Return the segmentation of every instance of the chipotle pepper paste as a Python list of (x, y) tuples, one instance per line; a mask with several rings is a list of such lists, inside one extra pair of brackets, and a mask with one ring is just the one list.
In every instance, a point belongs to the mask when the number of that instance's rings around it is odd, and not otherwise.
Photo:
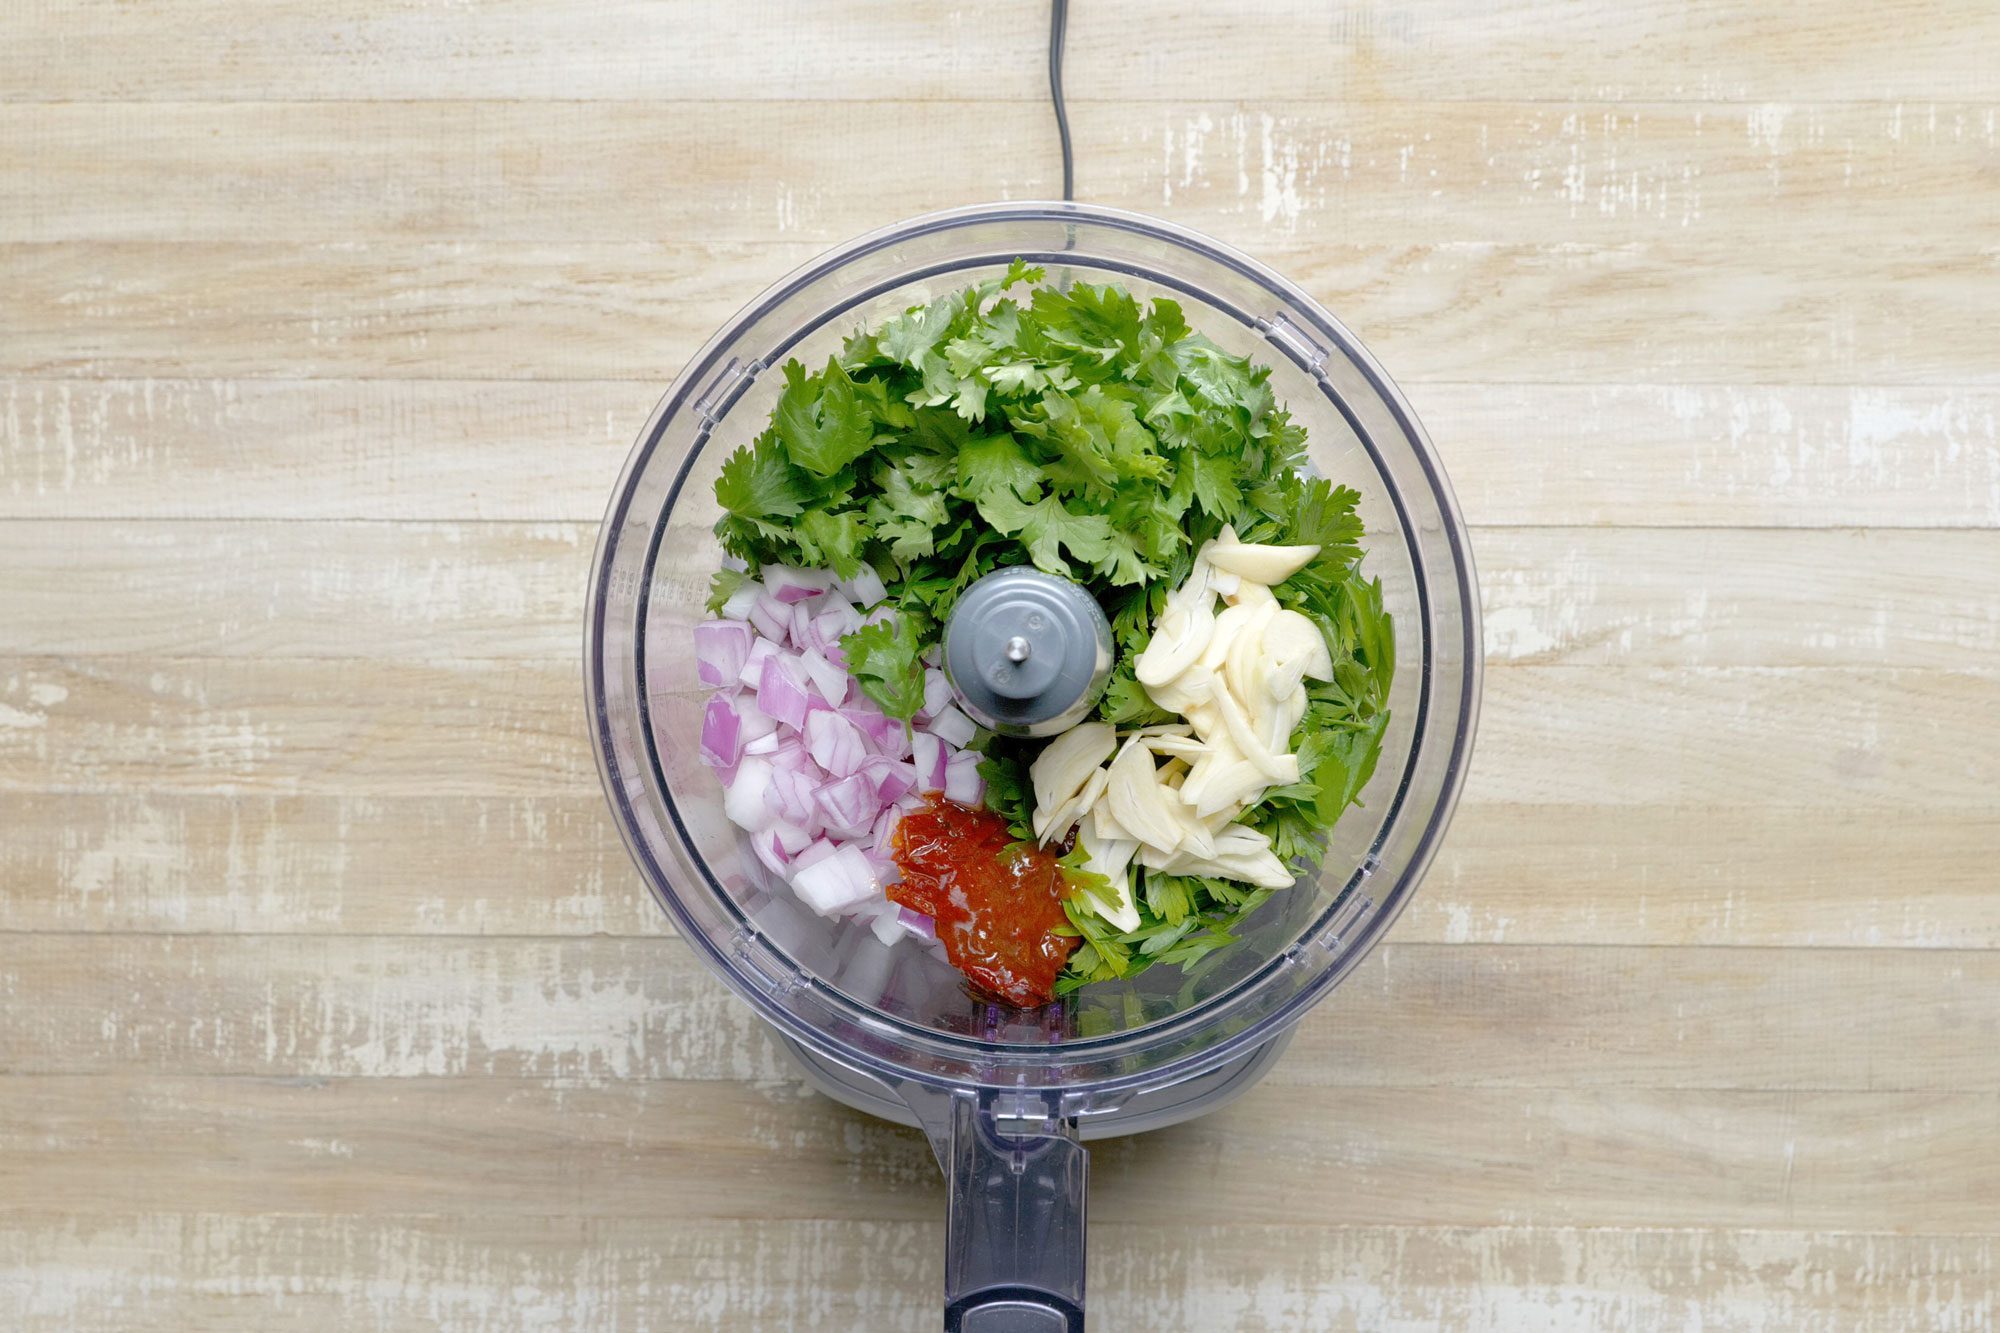
[(988, 811), (975, 809), (932, 795), (923, 809), (906, 814), (897, 824), (892, 847), (903, 877), (886, 891), (891, 900), (933, 918), (950, 962), (983, 992), (1020, 1007), (1035, 1007), (1053, 1001), (1055, 981), (1079, 941), (1052, 932), (1069, 924), (1062, 906), (1063, 883), (1056, 859), (1038, 847), (1016, 847), (1005, 821)]

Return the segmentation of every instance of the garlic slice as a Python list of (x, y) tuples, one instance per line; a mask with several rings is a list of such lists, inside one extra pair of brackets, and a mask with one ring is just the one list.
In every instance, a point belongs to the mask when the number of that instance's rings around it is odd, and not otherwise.
[(1231, 740), (1246, 759), (1257, 766), (1273, 785), (1287, 785), (1298, 780), (1298, 757), (1288, 754), (1277, 754), (1261, 740), (1241, 707), (1227, 691), (1217, 691), (1212, 701), (1221, 715)]
[(1199, 659), (1211, 641), (1216, 625), (1211, 598), (1205, 595), (1190, 603), (1170, 599), (1155, 625), (1152, 637), (1135, 662), (1134, 673), (1140, 684), (1149, 688), (1168, 684)]
[(1074, 798), (1084, 787), (1093, 772), (1111, 756), (1117, 745), (1116, 730), (1110, 724), (1091, 722), (1074, 726), (1049, 742), (1030, 765), (1029, 773), (1036, 801), (1032, 824), (1037, 837), (1045, 836), (1049, 821), (1057, 809)]
[(1193, 712), (1207, 699), (1214, 684), (1213, 673), (1197, 664), (1187, 668), (1177, 677), (1164, 685), (1146, 687), (1146, 692), (1157, 706), (1192, 718)]
[(1239, 703), (1253, 716), (1259, 712), (1265, 699), (1265, 679), (1270, 668), (1266, 651), (1267, 627), (1281, 612), (1274, 602), (1255, 607), (1229, 649), (1225, 660), (1224, 677)]
[(1044, 844), (1064, 836), (1103, 797), (1108, 781), (1108, 772), (1102, 768), (1093, 770), (1080, 791), (1050, 813), (1042, 826), (1035, 829), (1038, 840)]
[(1297, 611), (1282, 608), (1267, 622), (1262, 631), (1263, 647), (1272, 664), (1272, 674), (1295, 680), (1305, 678), (1330, 679), (1332, 674), (1331, 656), (1322, 632), (1312, 620)]
[(1241, 880), (1260, 887), (1277, 889), (1291, 887), (1297, 879), (1271, 849), (1268, 838), (1256, 831), (1240, 825), (1230, 825), (1215, 836), (1215, 854), (1205, 858), (1182, 854), (1173, 856), (1163, 868), (1172, 873), (1218, 876)]
[(1079, 844), (1085, 852), (1084, 870), (1105, 876), (1117, 900), (1115, 905), (1108, 906), (1091, 893), (1079, 894), (1076, 901), (1121, 931), (1134, 931), (1140, 926), (1140, 917), (1134, 900), (1129, 866), (1140, 845), (1136, 841), (1098, 838), (1087, 822), (1079, 833)]
[(1220, 541), (1205, 549), (1209, 562), (1215, 569), (1267, 587), (1281, 583), (1316, 558), (1321, 549), (1319, 545), (1302, 545), (1286, 546)]
[(1176, 850), (1181, 843), (1182, 829), (1171, 807), (1178, 799), (1161, 785), (1151, 752), (1143, 746), (1128, 743), (1111, 765), (1105, 797), (1114, 818), (1130, 835), (1145, 845), (1169, 852)]

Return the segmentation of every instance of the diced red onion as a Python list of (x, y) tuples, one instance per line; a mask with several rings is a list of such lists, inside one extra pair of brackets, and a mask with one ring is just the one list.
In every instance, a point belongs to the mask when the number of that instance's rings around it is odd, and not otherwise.
[(814, 608), (818, 603), (803, 601), (789, 605), (788, 632), (791, 645), (796, 649), (814, 646), (813, 637)]
[(932, 918), (908, 908), (899, 906), (897, 910), (899, 922), (910, 933), (928, 941), (936, 940), (935, 922)]
[(913, 756), (918, 777), (917, 790), (921, 792), (940, 790), (944, 787), (948, 748), (940, 738), (930, 733), (918, 732), (913, 738)]
[(818, 596), (833, 586), (834, 580), (830, 571), (805, 569), (780, 565), (764, 565), (761, 571), (765, 587), (778, 602), (790, 604)]
[(734, 768), (742, 754), (741, 720), (729, 696), (718, 694), (710, 699), (705, 710), (700, 736), (700, 756), (703, 762), (716, 769), (729, 770)]
[(815, 646), (824, 651), (829, 647), (839, 643), (844, 636), (859, 629), (861, 624), (861, 614), (845, 602), (831, 601), (814, 615), (810, 632)]
[(946, 706), (927, 723), (927, 730), (953, 746), (964, 747), (972, 741), (976, 733), (976, 724), (956, 707)]
[(877, 743), (878, 752), (887, 757), (897, 759), (906, 759), (911, 756), (912, 734), (900, 721), (891, 719), (890, 724)]
[(823, 838), (811, 841), (806, 848), (793, 856), (794, 868), (806, 868), (818, 863), (834, 855), (838, 849), (835, 844)]
[(919, 720), (926, 720), (936, 716), (952, 704), (953, 695), (948, 679), (942, 671), (934, 666), (925, 670), (923, 705)]
[(839, 714), (859, 731), (875, 751), (881, 751), (889, 739), (891, 733), (900, 729), (900, 724), (873, 708), (849, 704), (839, 709)]
[(865, 614), (862, 620), (862, 625), (871, 625), (888, 622), (894, 620), (896, 615), (894, 608), (885, 603), (877, 606)]
[(873, 607), (886, 596), (886, 589), (877, 571), (871, 566), (864, 564), (857, 575), (840, 586), (844, 594), (865, 609)]
[(720, 607), (719, 614), (726, 619), (733, 621), (747, 621), (759, 595), (764, 591), (761, 583), (753, 579), (746, 579), (733, 591)]
[(861, 732), (836, 712), (815, 712), (806, 720), (806, 739), (808, 750), (815, 762), (834, 778), (844, 778), (856, 772), (867, 757), (867, 751)]
[(724, 796), (724, 812), (732, 822), (755, 833), (769, 828), (779, 815), (772, 798), (774, 769), (770, 761), (759, 757), (746, 757), (739, 762), (733, 780), (726, 784)]
[(750, 651), (754, 638), (752, 628), (743, 622), (730, 620), (717, 620), (698, 624), (693, 630), (699, 682), (705, 685), (718, 687), (734, 683)]
[(790, 614), (788, 606), (778, 601), (767, 591), (759, 596), (750, 613), (750, 622), (762, 636), (778, 644), (782, 644), (788, 636), (790, 625)]
[(881, 894), (881, 885), (876, 869), (859, 849), (850, 845), (840, 848), (830, 856), (802, 869), (795, 869), (791, 882), (795, 892), (806, 904), (824, 916), (834, 916), (867, 902)]
[(787, 821), (804, 827), (813, 820), (816, 810), (816, 793), (820, 783), (819, 775), (799, 765), (773, 761), (770, 781), (778, 816)]
[(779, 722), (797, 729), (805, 726), (807, 711), (806, 684), (803, 671), (796, 658), (781, 653), (766, 659), (757, 693), (757, 701), (760, 708)]
[(830, 706), (838, 707), (844, 700), (849, 686), (849, 678), (843, 669), (832, 664), (820, 653), (808, 647), (798, 657), (808, 680)]
[(751, 740), (774, 734), (779, 724), (759, 707), (754, 694), (749, 692), (736, 692), (733, 698), (733, 704), (740, 721), (741, 733), (747, 743)]
[(877, 815), (869, 832), (869, 849), (874, 856), (894, 863), (893, 839), (895, 827), (902, 813), (891, 807), (882, 809)]
[(860, 771), (874, 784), (877, 800), (884, 804), (893, 803), (916, 786), (916, 768), (912, 762), (895, 760), (886, 756), (876, 755), (865, 760)]
[(776, 876), (784, 877), (789, 873), (790, 862), (775, 834), (770, 831), (761, 831), (752, 835), (750, 840), (753, 852), (759, 861)]
[(767, 638), (758, 636), (752, 644), (737, 678), (742, 685), (755, 689), (761, 684), (763, 663), (781, 650), (778, 644)]
[(979, 756), (972, 752), (961, 752), (952, 756), (947, 763), (944, 790), (947, 799), (975, 808), (983, 802), (984, 785), (978, 771)]
[(865, 834), (878, 814), (879, 804), (867, 779), (859, 773), (819, 787), (816, 798), (828, 828), (850, 838), (859, 837)]
[(774, 730), (764, 735), (744, 742), (741, 753), (745, 756), (769, 756), (777, 751), (781, 743), (781, 736)]
[(773, 825), (771, 831), (778, 844), (788, 857), (795, 856), (811, 844), (812, 838), (803, 827), (784, 821), (779, 821)]

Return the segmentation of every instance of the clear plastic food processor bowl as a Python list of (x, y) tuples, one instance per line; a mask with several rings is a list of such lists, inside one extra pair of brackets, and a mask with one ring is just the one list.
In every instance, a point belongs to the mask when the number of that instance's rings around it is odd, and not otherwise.
[[(1145, 216), (1069, 204), (996, 204), (931, 215), (867, 236), (810, 263), (752, 302), (697, 354), (641, 433), (611, 502), (596, 556), (588, 614), (586, 672), (596, 753), (620, 830), (650, 889), (703, 960), (815, 1065), (872, 1088), (928, 1131), (950, 1184), (945, 1327), (975, 1333), (1082, 1328), (1084, 1153), (1078, 1135), (1149, 1099), (1259, 1059), (1370, 950), (1399, 913), (1435, 853), (1466, 774), (1481, 680), (1477, 596), (1466, 532), (1435, 452), (1397, 389), (1347, 329), (1287, 279), (1208, 238)], [(978, 1000), (944, 961), (908, 942), (884, 947), (866, 926), (823, 920), (769, 881), (723, 814), (720, 784), (697, 756), (706, 690), (697, 683), (691, 633), (720, 560), (713, 486), (724, 458), (765, 428), (788, 358), (818, 366), (853, 332), (940, 294), (999, 274), (1018, 256), (1046, 267), (1049, 281), (1118, 282), (1139, 297), (1178, 300), (1190, 324), (1229, 350), (1272, 366), (1275, 395), (1309, 431), (1312, 465), (1362, 494), (1367, 571), (1381, 579), (1398, 640), (1391, 723), (1364, 801), (1339, 821), (1320, 873), (1268, 902), (1229, 947), (1189, 970), (1160, 965), (1127, 982), (1092, 986), (1043, 1010), (1020, 1012)]]

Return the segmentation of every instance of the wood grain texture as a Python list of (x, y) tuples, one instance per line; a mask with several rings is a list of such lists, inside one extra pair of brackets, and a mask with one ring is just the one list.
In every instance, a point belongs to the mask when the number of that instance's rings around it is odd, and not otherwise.
[[(314, 1079), (222, 1078), (133, 1074), (12, 1076), (0, 1112), (0, 1199), (63, 1200), (78, 1218), (173, 1210), (196, 1196), (214, 1213), (544, 1216), (554, 1207), (606, 1218), (935, 1221), (945, 1192), (929, 1147), (918, 1133), (843, 1109), (791, 1082), (627, 1081), (595, 1087), (488, 1078)], [(1092, 1221), (1155, 1225), (1201, 1199), (1202, 1225), (1370, 1226), (1677, 1227), (1989, 1234), (2000, 1218), (2000, 1098), (1993, 1093), (1418, 1087), (1326, 1089), (1269, 1083), (1209, 1118), (1092, 1147)]]
[[(901, 6), (846, 0), (801, 7), (774, 0), (685, 0), (668, 9), (639, 0), (581, 0), (558, 15), (530, 0), (498, 0), (464, 12), (406, 0), (269, 0), (247, 16), (223, 0), (176, 0), (131, 11), (112, 0), (31, 0), (0, 15), (0, 95), (12, 100), (398, 100), (418, 98), (665, 99), (701, 102), (780, 100), (798, 95), (869, 102), (893, 92), (914, 102), (963, 97), (1041, 103), (1046, 9), (1036, 0), (998, 0), (977, 6)], [(1815, 11), (1812, 22), (1745, 0), (1690, 7), (1672, 0), (1613, 5), (1433, 0), (1398, 6), (1289, 0), (1231, 9), (1110, 0), (1078, 7), (1070, 20), (1071, 100), (1304, 97), (1356, 102), (1506, 97), (1545, 99), (1862, 100), (1993, 97), (2000, 84), (1985, 53), (2000, 35), (1992, 10), (1977, 0), (1907, 0)]]
[[(1061, 187), (1045, 106), (932, 101), (914, 121), (871, 103), (402, 102), (1, 104), (0, 240), (313, 242), (333, 232), (358, 241), (458, 238), (492, 241), (652, 242), (662, 238), (829, 243), (950, 202), (1053, 197)], [(1397, 239), (1412, 244), (1534, 242), (1560, 226), (1568, 242), (1867, 243), (1914, 210), (1950, 209), (1956, 228), (1925, 239), (1976, 255), (2000, 214), (1992, 173), (2000, 158), (2000, 109), (1991, 102), (1807, 106), (1621, 102), (1211, 103), (1177, 99), (1171, 104), (1083, 103), (1073, 116), (1074, 145), (1097, 203), (1172, 211), (1179, 220), (1226, 237), (1248, 228), (1292, 245)], [(927, 162), (925, 173), (880, 172), (865, 192), (812, 184), (817, 162), (887, 162), (902, 154)]]
[[(166, 1212), (84, 1219), (49, 1213), (0, 1218), (0, 1289), (26, 1333), (58, 1333), (105, 1324), (169, 1333), (190, 1327), (262, 1333), (273, 1318), (303, 1326), (469, 1333), (522, 1322), (561, 1333), (628, 1333), (664, 1327), (825, 1327), (928, 1333), (937, 1321), (929, 1291), (943, 1257), (938, 1228), (925, 1222), (773, 1221), (450, 1216), (312, 1218)], [(1992, 1326), (1996, 1257), (1984, 1236), (1766, 1229), (1184, 1225), (1101, 1223), (1092, 1228), (1089, 1279), (1093, 1316), (1112, 1328), (1241, 1330), (1245, 1333), (1421, 1333), (1446, 1328), (1780, 1328), (1807, 1333), (1901, 1333), (1914, 1306), (1937, 1333), (1981, 1333)]]
[[(596, 522), (629, 447), (665, 388), (664, 382), (190, 379), (16, 379), (0, 382), (0, 517), (27, 518), (365, 519)], [(1449, 460), (1459, 499), (1473, 523), (1517, 526), (2000, 527), (2000, 388), (1770, 385), (1501, 385), (1427, 381), (1410, 389), (1417, 412)]]
[[(634, 435), (692, 351), (763, 286), (829, 245), (917, 210), (1055, 190), (1041, 0), (965, 5), (348, 0), (24, 0), (0, 14), (0, 1328), (28, 1330), (690, 1330), (935, 1328), (944, 1188), (923, 1141), (806, 1093), (750, 1012), (702, 970), (633, 872), (597, 789), (577, 663), (585, 573), (606, 497)], [(1978, 0), (1779, 7), (1750, 0), (1337, 0), (1217, 7), (1096, 0), (1072, 7), (1067, 72), (1081, 196), (1199, 226), (1287, 272), (1352, 326), (1408, 391), (1475, 527), (1489, 661), (1479, 749), (1453, 832), (1394, 934), (1306, 1022), (1269, 1080), (1216, 1117), (1093, 1150), (1091, 1304), (1098, 1327), (1170, 1330), (2000, 1330), (2000, 671), (1999, 10)]]
[[(387, 937), (39, 935), (16, 939), (0, 969), (0, 993), (36, 1001), (0, 1019), (0, 1075), (151, 1073), (294, 1078), (399, 1078), (473, 1075), (603, 1086), (640, 1080), (780, 1080), (789, 1072), (777, 1044), (677, 940), (407, 939)], [(1989, 1056), (2000, 1035), (2000, 951), (1426, 945), (1385, 943), (1303, 1024), (1272, 1085), (1333, 1088), (1402, 1087), (2000, 1092), (2000, 1067)], [(1829, 1025), (1848, 1034), (1837, 1050), (1814, 1040)]]
[[(623, 379), (661, 388), (746, 299), (825, 247), (813, 243), (404, 243), (82, 242), (0, 244), (0, 266), (12, 275), (0, 373), (71, 378), (224, 377), (446, 379)], [(1597, 385), (1774, 382), (1808, 385), (2000, 386), (2000, 332), (1988, 316), (2000, 289), (2000, 253), (1900, 238), (1891, 245), (1745, 247), (1737, 242), (1324, 244), (1304, 249), (1274, 239), (1251, 248), (1334, 311), (1405, 381)]]

